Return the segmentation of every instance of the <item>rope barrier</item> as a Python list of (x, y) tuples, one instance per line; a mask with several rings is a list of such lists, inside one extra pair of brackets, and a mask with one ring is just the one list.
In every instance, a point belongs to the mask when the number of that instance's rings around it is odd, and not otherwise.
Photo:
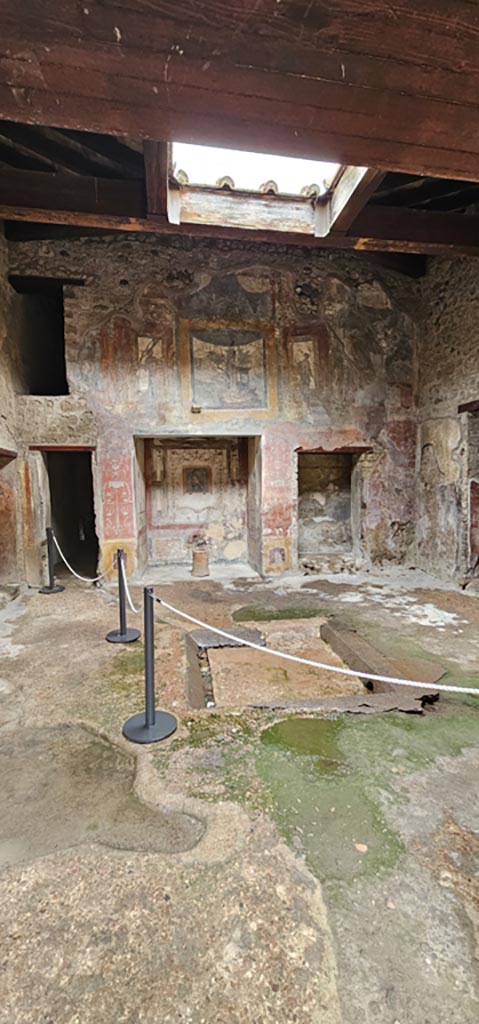
[(124, 563), (122, 557), (120, 560), (120, 567), (121, 571), (126, 595), (129, 606), (132, 612), (136, 614), (140, 614), (141, 610), (135, 607), (132, 600), (129, 589), (125, 571)]
[(93, 583), (98, 582), (111, 572), (111, 567), (95, 578), (87, 578), (77, 573), (67, 560), (61, 549), (54, 532), (52, 535), (54, 543), (60, 556), (68, 569), (75, 577), (84, 582)]
[[(149, 743), (161, 741), (171, 735), (177, 728), (178, 723), (175, 716), (167, 712), (157, 710), (155, 704), (155, 657), (153, 587), (143, 587), (144, 640), (145, 698), (145, 710), (130, 717), (123, 725), (123, 735), (132, 742), (139, 743)], [(121, 560), (124, 555), (121, 551)]]
[[(143, 592), (150, 598), (175, 615), (200, 627), (211, 631), (235, 644), (296, 663), (355, 678), (387, 683), (397, 686), (404, 686), (448, 693), (469, 694), (479, 697), (479, 688), (430, 683), (371, 673), (331, 665), (262, 646), (251, 641), (239, 638), (233, 634), (205, 622), (178, 609), (154, 594), (150, 586)], [(52, 529), (48, 527), (47, 534), (49, 544), (50, 584), (41, 591), (51, 593), (64, 589), (55, 584), (53, 573), (53, 557), (52, 540), (64, 564), (76, 578), (87, 583), (97, 583), (111, 572), (112, 567), (94, 578), (87, 578), (77, 573), (67, 560)], [(119, 575), (131, 611), (135, 614), (140, 614), (140, 610), (133, 603), (129, 589), (123, 559), (123, 552), (119, 549), (118, 554)], [(115, 639), (125, 641), (136, 639), (140, 635), (138, 630), (126, 630), (126, 624), (120, 630), (114, 631)], [(120, 593), (120, 605), (125, 619), (124, 600)], [(107, 639), (111, 638), (114, 634), (108, 634)]]
[(264, 654), (269, 654), (286, 660), (352, 677), (361, 678), (371, 681), (375, 681), (430, 690), (457, 693), (464, 693), (479, 696), (479, 688), (454, 686), (454, 685), (424, 683), (420, 681), (412, 681), (399, 678), (368, 673), (326, 664), (272, 649), (238, 637), (183, 612), (156, 596), (152, 595), (159, 604), (174, 614), (199, 626), (215, 633), (229, 640), (234, 641), (235, 645), (247, 646)]

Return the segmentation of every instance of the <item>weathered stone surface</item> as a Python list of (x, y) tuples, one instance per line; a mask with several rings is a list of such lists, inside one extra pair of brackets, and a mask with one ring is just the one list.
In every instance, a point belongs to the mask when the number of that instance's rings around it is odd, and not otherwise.
[(200, 649), (241, 647), (243, 640), (263, 646), (265, 642), (259, 630), (245, 627), (233, 626), (235, 627), (225, 627), (225, 630), (232, 636), (237, 638), (237, 640), (230, 640), (216, 633), (213, 630), (201, 629), (192, 630), (189, 636)]
[(17, 426), (18, 439), (25, 445), (51, 445), (96, 446), (97, 430), (92, 411), (88, 409), (86, 399), (68, 395), (46, 397), (29, 395), (17, 395), (16, 400)]
[(82, 1024), (109, 1024), (113, 1021), (176, 1024), (185, 1019), (232, 1024), (261, 1017), (265, 1024), (341, 1024), (331, 939), (319, 886), (267, 827), (257, 826), (238, 870), (236, 859), (222, 870), (182, 866), (159, 856), (94, 848), (65, 852), (35, 865), (11, 871), (2, 884), (3, 924), (2, 1019), (34, 1024), (49, 1016), (60, 1024), (82, 1019)]
[(470, 494), (472, 481), (477, 477), (477, 416), (473, 414), (458, 415), (458, 406), (478, 399), (477, 339), (479, 328), (479, 294), (477, 261), (459, 258), (452, 261), (441, 259), (432, 261), (422, 285), (424, 320), (419, 349), (419, 408), (420, 426), (417, 498), (417, 560), (420, 565), (434, 570), (440, 577), (462, 576), (473, 571), (477, 560), (474, 538), (473, 505)]
[[(71, 581), (63, 594), (46, 598), (27, 591), (0, 616), (1, 686), (9, 714), (1, 739), (9, 782), (15, 768), (15, 793), (0, 789), (6, 855), (14, 862), (0, 875), (1, 933), (0, 1021), (28, 1024), (186, 1024), (354, 1024), (358, 1022), (476, 1024), (478, 1016), (474, 855), (477, 845), (477, 710), (472, 703), (445, 700), (423, 715), (369, 714), (370, 701), (399, 702), (362, 693), (363, 712), (336, 716), (353, 698), (325, 700), (314, 724), (340, 735), (336, 749), (319, 748), (333, 763), (303, 748), (281, 750), (263, 742), (263, 729), (286, 716), (256, 711), (191, 712), (184, 701), (183, 627), (169, 616), (155, 625), (158, 704), (178, 714), (179, 727), (175, 737), (138, 754), (132, 788), (132, 746), (120, 737), (121, 723), (143, 702), (142, 647), (121, 651), (103, 641), (116, 616), (115, 590), (91, 589)], [(212, 580), (164, 585), (163, 597), (198, 618), (208, 603), (208, 621), (221, 626), (241, 603), (288, 617), (289, 609), (341, 611), (369, 635), (406, 656), (417, 645), (470, 686), (477, 677), (478, 601), (448, 586), (434, 591), (425, 575), (388, 570), (333, 582), (320, 579), (298, 591), (249, 580), (225, 588)], [(282, 646), (281, 630), (313, 639), (318, 619), (269, 622), (271, 644)], [(121, 814), (134, 796), (139, 829)], [(12, 818), (24, 825), (23, 836), (7, 835)], [(26, 834), (35, 837), (36, 848), (21, 848)], [(85, 823), (91, 825), (86, 842), (79, 842)], [(49, 740), (60, 735), (60, 749)]]
[[(97, 434), (95, 509), (104, 565), (119, 542), (130, 552), (130, 567), (152, 561), (188, 561), (195, 531), (207, 534), (212, 559), (249, 560), (261, 571), (273, 574), (297, 566), (298, 538), (296, 451), (355, 451), (359, 457), (351, 529), (365, 559), (406, 559), (412, 546), (411, 517), (414, 474), (416, 285), (390, 272), (378, 271), (356, 257), (260, 247), (254, 243), (124, 236), (112, 238), (11, 243), (10, 264), (15, 273), (84, 278), (85, 286), (65, 288), (65, 329), (67, 372), (73, 402), (86, 413), (77, 421), (72, 407), (64, 411), (64, 441), (78, 428), (82, 436)], [(211, 473), (196, 494), (188, 494), (170, 467), (166, 478), (151, 476), (149, 437), (198, 439), (190, 463)], [(224, 468), (212, 449), (209, 457), (202, 453), (200, 438), (250, 438)], [(51, 436), (59, 437), (56, 424), (51, 423)], [(259, 438), (260, 458), (251, 441)]]

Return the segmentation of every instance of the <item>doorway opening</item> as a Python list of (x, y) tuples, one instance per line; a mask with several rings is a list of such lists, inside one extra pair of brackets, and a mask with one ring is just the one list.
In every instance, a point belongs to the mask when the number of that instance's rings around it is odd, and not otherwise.
[(91, 451), (46, 451), (45, 456), (49, 481), (52, 525), (63, 553), (76, 571), (87, 576), (94, 576), (96, 572), (99, 548), (95, 527), (95, 521)]
[(352, 553), (353, 543), (352, 514), (352, 479), (356, 456), (349, 452), (320, 453), (316, 452), (298, 452), (298, 554), (300, 559), (309, 559), (328, 554), (347, 555)]

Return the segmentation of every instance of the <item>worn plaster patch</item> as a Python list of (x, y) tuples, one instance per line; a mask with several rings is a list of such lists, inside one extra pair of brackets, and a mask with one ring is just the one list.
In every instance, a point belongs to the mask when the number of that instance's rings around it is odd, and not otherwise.
[(458, 482), (460, 470), (459, 464), (453, 458), (454, 451), (458, 448), (461, 439), (460, 424), (456, 418), (446, 417), (438, 419), (430, 419), (420, 425), (420, 444), (423, 449), (428, 445), (432, 446), (439, 470), (441, 474), (441, 484), (452, 484)]

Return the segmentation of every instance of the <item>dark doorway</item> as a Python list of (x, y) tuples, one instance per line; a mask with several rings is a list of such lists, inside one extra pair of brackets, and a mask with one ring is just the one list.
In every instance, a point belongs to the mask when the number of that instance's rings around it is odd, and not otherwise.
[(49, 451), (46, 456), (50, 490), (52, 525), (63, 553), (74, 569), (82, 575), (95, 576), (98, 558), (98, 542), (95, 527), (91, 452)]

